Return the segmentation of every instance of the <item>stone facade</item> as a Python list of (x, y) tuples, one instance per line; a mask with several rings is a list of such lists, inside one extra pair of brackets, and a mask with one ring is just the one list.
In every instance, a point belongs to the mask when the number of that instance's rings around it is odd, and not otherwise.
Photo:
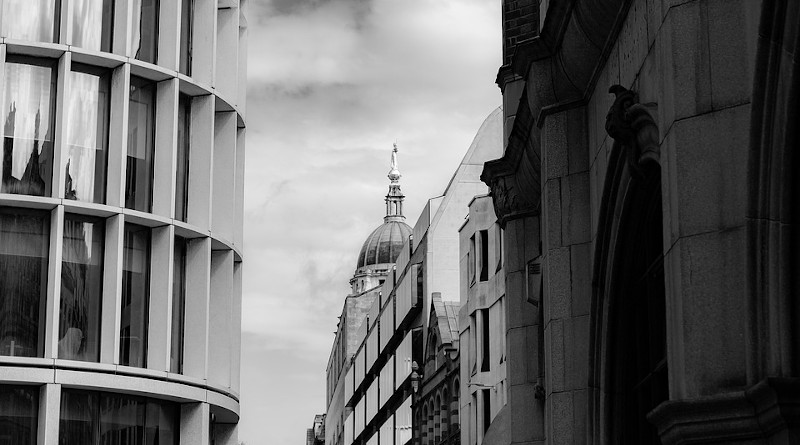
[(797, 215), (796, 147), (800, 76), (796, 62), (800, 8), (794, 1), (642, 0), (623, 1), (554, 0), (540, 3), (537, 36), (503, 49), (510, 56), (497, 78), (504, 97), (505, 155), (485, 165), (482, 178), (490, 187), (498, 220), (503, 228), (506, 276), (509, 429), (511, 444), (689, 443), (786, 444), (798, 442), (799, 345), (796, 265)]

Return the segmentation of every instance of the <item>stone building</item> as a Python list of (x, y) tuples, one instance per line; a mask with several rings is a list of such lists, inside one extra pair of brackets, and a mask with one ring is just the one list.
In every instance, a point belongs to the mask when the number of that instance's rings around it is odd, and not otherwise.
[(798, 171), (798, 116), (800, 77), (797, 61), (800, 3), (789, 0), (758, 1), (550, 0), (503, 0), (503, 64), (496, 79), (504, 95), (504, 156), (486, 163), (481, 177), (490, 187), (496, 214), (503, 229), (506, 275), (509, 429), (511, 444), (683, 444), (687, 443), (784, 444), (800, 443), (798, 412), (800, 351), (797, 259)]
[(468, 445), (488, 444), (501, 445), (509, 443), (507, 431), (508, 417), (506, 386), (506, 340), (505, 277), (502, 246), (503, 232), (497, 222), (490, 195), (478, 195), (470, 202), (468, 215), (459, 232), (461, 278), (459, 323), (461, 356), (461, 378), (459, 416), (461, 427), (461, 444)]
[(240, 375), (247, 30), (246, 11), (250, 0), (86, 1), (3, 1), (0, 22), (0, 119), (3, 123), (2, 176), (0, 183), (0, 443), (27, 445), (199, 444), (234, 445), (238, 443)]

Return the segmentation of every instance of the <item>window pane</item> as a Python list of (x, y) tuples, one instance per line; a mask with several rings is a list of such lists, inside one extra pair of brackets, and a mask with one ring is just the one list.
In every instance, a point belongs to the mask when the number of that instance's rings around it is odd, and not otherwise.
[(71, 0), (72, 6), (72, 45), (94, 50), (110, 52), (111, 48), (113, 29), (113, 18), (114, 0)]
[(194, 0), (182, 0), (181, 9), (180, 51), (179, 70), (182, 73), (191, 76), (192, 49), (193, 17), (194, 5)]
[(145, 432), (147, 445), (155, 444), (162, 445), (178, 445), (179, 433), (179, 411), (178, 404), (151, 399), (148, 399), (146, 409), (146, 419)]
[(49, 196), (51, 192), (55, 98), (56, 81), (55, 62), (47, 59), (38, 59), (8, 56), (5, 66), (5, 83), (3, 105), (4, 138), (3, 143), (2, 182), (0, 192), (41, 196)]
[(14, 386), (0, 385), (0, 444), (33, 445), (37, 444), (37, 428), (39, 387), (29, 386)]
[(177, 145), (176, 178), (175, 219), (185, 222), (187, 217), (189, 176), (189, 155), (191, 108), (191, 97), (181, 94), (179, 97)]
[(151, 233), (149, 228), (133, 225), (126, 225), (124, 231), (123, 285), (121, 307), (120, 344), (120, 364), (124, 365), (142, 367), (146, 366), (149, 290), (150, 248)]
[(49, 246), (50, 218), (49, 212), (27, 211), (6, 208), (0, 210), (0, 290), (0, 355), (13, 356), (39, 357), (43, 356), (44, 304), (46, 299)]
[(133, 13), (131, 19), (132, 36), (131, 37), (131, 53), (136, 59), (147, 62), (156, 63), (157, 57), (157, 50), (159, 11), (159, 0), (131, 0), (133, 5), (132, 9)]
[(155, 123), (155, 99), (156, 87), (155, 83), (139, 78), (131, 77), (127, 159), (125, 206), (128, 208), (147, 212), (151, 211), (152, 197), (153, 169)]
[(99, 345), (103, 276), (104, 234), (105, 228), (103, 219), (84, 217), (74, 215), (66, 215), (64, 221), (63, 248), (58, 353), (58, 357), (64, 359), (91, 361), (99, 362)]
[(59, 431), (59, 445), (92, 445), (98, 443), (97, 433), (99, 413), (98, 393), (85, 391), (68, 390), (64, 389), (61, 394), (60, 422)]
[(104, 203), (105, 199), (110, 93), (110, 72), (97, 70), (90, 67), (75, 64), (72, 66), (82, 71), (71, 71), (70, 88), (67, 97), (67, 113), (70, 123), (66, 130), (66, 136), (68, 155), (66, 170), (65, 198), (98, 203)]
[(171, 357), (170, 372), (177, 373), (183, 373), (183, 350), (184, 336), (185, 302), (185, 288), (187, 244), (185, 239), (176, 236), (174, 250), (173, 283), (172, 318), (171, 347)]
[(3, 0), (3, 35), (8, 38), (43, 42), (57, 42), (58, 38), (59, 22), (56, 18), (60, 17), (60, 1), (56, 0)]
[(145, 398), (116, 394), (101, 394), (100, 409), (100, 443), (104, 445), (145, 445), (144, 438)]

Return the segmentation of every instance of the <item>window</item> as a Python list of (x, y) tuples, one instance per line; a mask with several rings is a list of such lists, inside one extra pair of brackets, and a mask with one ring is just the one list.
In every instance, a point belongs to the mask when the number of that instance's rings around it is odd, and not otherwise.
[(177, 151), (176, 170), (175, 219), (186, 222), (187, 217), (188, 202), (189, 192), (189, 157), (191, 109), (191, 97), (186, 95), (181, 94), (179, 97), (178, 116)]
[(149, 445), (153, 444), (178, 445), (180, 422), (180, 404), (155, 399), (118, 394), (68, 389), (63, 389), (61, 397), (59, 436), (59, 445)]
[(0, 278), (0, 340), (0, 355), (9, 356), (42, 357), (43, 353), (45, 305), (47, 289), (50, 225), (50, 212), (25, 210), (0, 207)]
[(180, 49), (179, 72), (191, 77), (192, 51), (193, 16), (194, 6), (194, 0), (182, 0), (181, 7)]
[(104, 241), (105, 226), (103, 219), (74, 215), (65, 215), (64, 224), (59, 325), (58, 358), (65, 359), (99, 362), (102, 291), (103, 287)]
[(483, 408), (482, 415), (483, 413), (483, 433), (486, 433), (491, 423), (491, 412), (490, 389), (481, 389), (482, 396)]
[(114, 12), (114, 0), (71, 0), (72, 41), (71, 45), (92, 50), (110, 52), (112, 48), (113, 22)]
[(39, 387), (33, 386), (22, 386), (0, 385), (0, 407), (4, 408), (0, 412), (0, 443), (5, 443), (17, 445), (37, 445)]
[(495, 224), (495, 253), (497, 266), (495, 271), (499, 271), (502, 267), (503, 263), (502, 255), (503, 257), (503, 231), (499, 224)]
[(489, 267), (488, 254), (488, 230), (479, 230), (480, 245), (479, 262), (478, 266), (480, 273), (479, 281), (488, 281), (488, 271)]
[(131, 21), (132, 19), (131, 27), (132, 31), (131, 40), (131, 53), (135, 59), (151, 63), (157, 63), (158, 36), (159, 20), (159, 0), (129, 0), (133, 3)]
[(155, 83), (136, 77), (131, 77), (130, 86), (130, 100), (125, 198), (125, 208), (149, 212), (152, 205), (152, 196), (155, 124), (155, 105), (156, 87)]
[(58, 61), (10, 55), (6, 58), (5, 71), (5, 83), (3, 105), (4, 137), (3, 142), (2, 181), (0, 192), (50, 197), (52, 182), (54, 119), (55, 113), (56, 67)]
[(65, 190), (65, 198), (90, 202), (105, 203), (106, 170), (107, 166), (110, 93), (110, 71), (75, 63), (70, 74), (70, 90), (67, 95), (66, 112), (71, 123), (66, 128), (67, 156)]
[(485, 372), (490, 370), (490, 333), (489, 312), (488, 308), (479, 310), (482, 322), (481, 333), (481, 372)]
[(124, 246), (121, 312), (119, 362), (123, 365), (141, 367), (146, 367), (147, 336), (149, 301), (149, 279), (151, 234), (149, 228), (130, 224), (126, 224), (124, 230)]
[(470, 239), (470, 243), (467, 261), (468, 265), (468, 277), (470, 286), (475, 283), (476, 277), (476, 240), (474, 234)]
[(2, 22), (3, 36), (12, 39), (54, 43), (58, 41), (59, 30), (60, 0), (3, 0), (2, 5)]
[(174, 248), (173, 278), (172, 309), (172, 319), (170, 372), (177, 373), (183, 373), (184, 330), (185, 310), (187, 241), (181, 237), (176, 237)]

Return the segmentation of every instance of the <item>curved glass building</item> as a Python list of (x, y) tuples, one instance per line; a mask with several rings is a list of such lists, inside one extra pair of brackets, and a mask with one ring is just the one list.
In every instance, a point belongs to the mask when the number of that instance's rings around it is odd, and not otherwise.
[(0, 0), (0, 113), (2, 121), (2, 176), (0, 180), (0, 443), (80, 445), (238, 444), (243, 186), (245, 128), (246, 0)]

